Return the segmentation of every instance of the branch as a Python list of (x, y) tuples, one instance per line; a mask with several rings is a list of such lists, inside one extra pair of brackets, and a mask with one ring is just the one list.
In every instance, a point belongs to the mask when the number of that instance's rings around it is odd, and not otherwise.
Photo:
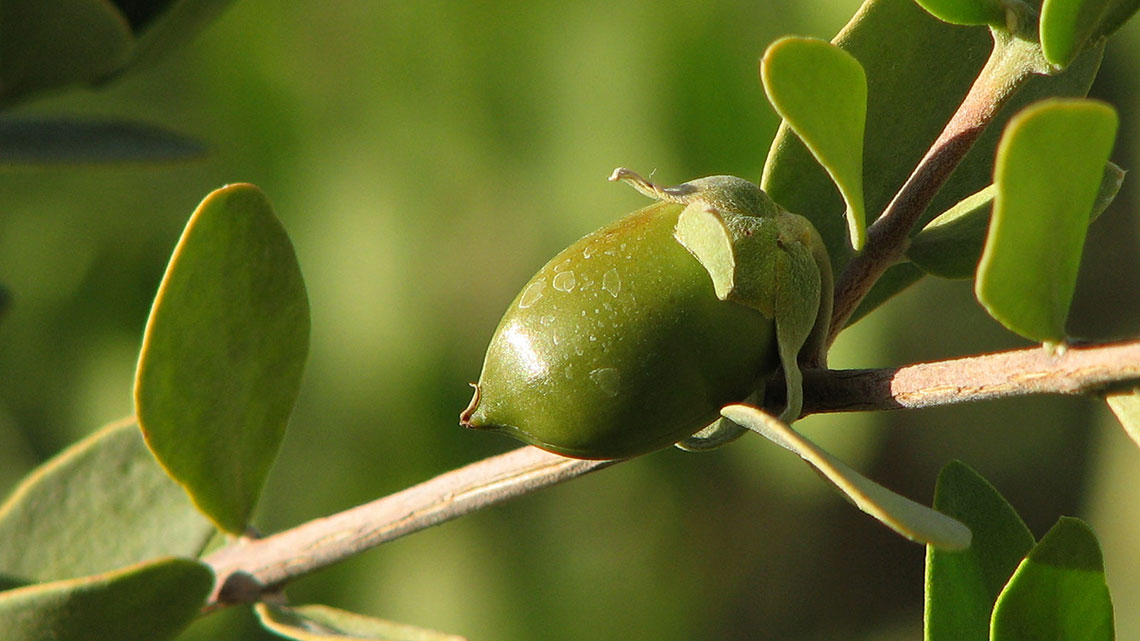
[[(206, 609), (259, 600), (264, 593), (276, 590), (292, 579), (343, 560), (385, 542), (619, 462), (615, 460), (584, 460), (567, 458), (527, 446), (443, 474), (406, 490), (262, 539), (243, 539), (205, 557), (218, 579)], [(893, 368), (872, 370), (813, 370), (804, 373), (804, 413), (920, 408), (1034, 394), (1093, 394), (1118, 384), (1140, 380), (1140, 339), (1111, 344), (1070, 348), (1055, 357), (1040, 347)]]

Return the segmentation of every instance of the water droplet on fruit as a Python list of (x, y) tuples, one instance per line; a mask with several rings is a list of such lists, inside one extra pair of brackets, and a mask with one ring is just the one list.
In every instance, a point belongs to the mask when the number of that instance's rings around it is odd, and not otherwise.
[(544, 279), (539, 279), (529, 284), (520, 296), (518, 306), (521, 309), (529, 308), (541, 298), (545, 284)]
[(612, 268), (603, 275), (602, 288), (616, 298), (619, 294), (621, 289), (621, 281), (620, 276), (616, 268)]
[(618, 371), (614, 368), (607, 367), (592, 370), (589, 375), (592, 381), (607, 395), (612, 397), (617, 396), (620, 390), (620, 376)]
[(564, 271), (556, 274), (553, 280), (553, 285), (555, 289), (565, 292), (569, 292), (573, 290), (576, 283), (576, 279), (573, 271)]

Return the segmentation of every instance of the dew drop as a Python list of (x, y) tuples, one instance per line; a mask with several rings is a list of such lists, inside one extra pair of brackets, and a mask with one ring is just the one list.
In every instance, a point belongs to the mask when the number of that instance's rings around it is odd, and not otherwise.
[(564, 271), (556, 274), (552, 282), (555, 289), (565, 292), (569, 292), (573, 290), (576, 283), (576, 279), (573, 271)]
[(621, 281), (620, 276), (616, 268), (612, 268), (603, 275), (602, 288), (616, 298), (619, 294), (621, 289)]
[(541, 298), (545, 284), (544, 278), (530, 283), (524, 290), (519, 299), (518, 305), (520, 309), (525, 309), (530, 307), (534, 304)]
[(589, 375), (592, 381), (600, 388), (602, 392), (611, 397), (617, 396), (620, 390), (620, 373), (614, 368), (607, 367), (592, 370)]
[(583, 255), (582, 253), (584, 259), (589, 259), (593, 254), (595, 250), (595, 246), (591, 244), (586, 246), (583, 250)]

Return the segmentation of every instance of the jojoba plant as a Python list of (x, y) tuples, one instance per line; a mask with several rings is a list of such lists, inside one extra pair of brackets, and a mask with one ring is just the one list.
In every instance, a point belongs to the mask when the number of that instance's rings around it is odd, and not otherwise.
[[(789, 36), (769, 44), (760, 62), (760, 82), (781, 124), (758, 182), (716, 175), (664, 187), (622, 168), (611, 175), (656, 201), (589, 234), (557, 255), (520, 289), (495, 330), (462, 425), (509, 434), (531, 445), (468, 465), (387, 497), (259, 539), (249, 524), (299, 390), (309, 346), (309, 299), (292, 242), (267, 197), (253, 184), (234, 183), (209, 194), (190, 218), (167, 267), (147, 322), (134, 379), (134, 415), (95, 431), (26, 477), (0, 507), (0, 639), (171, 639), (196, 619), (232, 605), (251, 604), (261, 626), (286, 639), (456, 639), (449, 635), (324, 606), (292, 603), (282, 590), (290, 581), (398, 537), (671, 444), (690, 451), (714, 449), (751, 430), (801, 457), (859, 508), (926, 549), (924, 641), (1113, 640), (1114, 614), (1097, 537), (1083, 521), (1063, 516), (1038, 539), (996, 489), (963, 463), (949, 462), (938, 477), (932, 508), (913, 502), (862, 476), (789, 425), (810, 411), (915, 408), (988, 398), (1049, 392), (1103, 396), (1135, 441), (1140, 431), (1140, 341), (1070, 345), (1064, 327), (1089, 221), (1113, 201), (1125, 173), (1107, 160), (1119, 124), (1115, 108), (1083, 97), (1099, 67), (1105, 40), (1140, 8), (1140, 0), (868, 0), (834, 41)], [(105, 82), (172, 34), (184, 38), (227, 2), (14, 2), (1, 11), (0, 107), (66, 84)], [(839, 331), (926, 275), (974, 279), (977, 301), (1002, 325), (1037, 344), (1033, 348), (884, 370), (829, 371), (828, 350)], [(186, 155), (162, 135), (33, 119), (0, 122), (0, 162), (87, 162)], [(0, 286), (0, 323), (20, 312), (21, 291)]]

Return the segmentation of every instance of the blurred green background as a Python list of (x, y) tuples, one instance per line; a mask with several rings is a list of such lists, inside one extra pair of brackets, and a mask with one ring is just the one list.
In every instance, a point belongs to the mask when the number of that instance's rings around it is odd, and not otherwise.
[[(207, 141), (210, 155), (195, 163), (0, 170), (0, 281), (12, 292), (13, 306), (0, 321), (0, 490), (6, 490), (33, 466), (101, 424), (130, 413), (134, 361), (151, 300), (184, 222), (205, 193), (228, 182), (253, 181), (268, 193), (296, 244), (313, 308), (312, 350), (302, 393), (255, 523), (268, 533), (384, 495), (517, 444), (502, 437), (463, 431), (456, 423), (497, 318), (524, 281), (554, 253), (585, 233), (645, 203), (642, 196), (604, 180), (615, 165), (653, 172), (665, 183), (721, 172), (757, 178), (778, 121), (762, 96), (755, 66), (767, 43), (787, 32), (831, 38), (858, 6), (856, 0), (530, 3), (287, 3), (241, 0), (191, 45), (98, 91), (75, 91), (36, 100), (17, 112), (135, 117)], [(483, 639), (917, 639), (921, 634), (923, 548), (900, 539), (844, 502), (788, 453), (758, 439), (747, 439), (703, 456), (667, 450), (401, 540), (291, 585), (289, 596)], [(1036, 398), (916, 412), (811, 417), (801, 426), (870, 477), (926, 502), (941, 464), (958, 457), (978, 469), (1010, 499), (1039, 537), (1063, 513), (1087, 518), (1102, 538), (1120, 638), (1140, 638), (1140, 453), (1095, 399)], [(831, 359), (834, 367), (878, 367), (1026, 345), (985, 316), (967, 284), (928, 281), (907, 292), (842, 336)], [(1140, 334), (1140, 183), (1130, 176), (1118, 200), (1091, 229), (1070, 332), (1093, 340)], [(1135, 20), (1111, 41), (1094, 94), (1117, 105), (1123, 122), (1113, 159), (1126, 168), (1140, 167), (1140, 24)], [(185, 639), (267, 639), (240, 607), (196, 623)]]

